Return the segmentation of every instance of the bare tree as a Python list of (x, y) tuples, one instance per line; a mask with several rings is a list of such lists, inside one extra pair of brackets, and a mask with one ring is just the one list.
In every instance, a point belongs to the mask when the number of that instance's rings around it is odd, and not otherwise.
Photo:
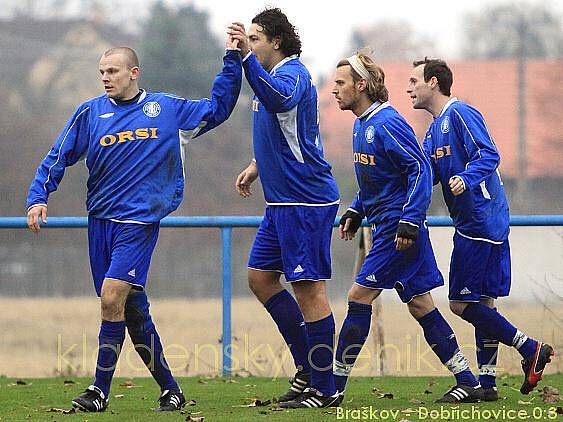
[[(495, 5), (466, 15), (463, 20), (465, 25), (464, 31), (463, 56), (470, 58), (513, 58), (520, 54), (523, 48), (526, 58), (554, 58), (563, 57), (563, 29), (561, 17), (544, 4), (520, 3), (516, 5), (512, 4)], [(523, 47), (520, 43), (523, 39)]]
[(435, 50), (433, 42), (415, 31), (410, 23), (404, 20), (383, 20), (355, 30), (352, 34), (352, 38), (351, 43), (354, 50), (367, 46), (373, 49), (377, 60), (382, 61), (404, 60), (411, 61), (413, 57), (430, 56), (434, 54)]

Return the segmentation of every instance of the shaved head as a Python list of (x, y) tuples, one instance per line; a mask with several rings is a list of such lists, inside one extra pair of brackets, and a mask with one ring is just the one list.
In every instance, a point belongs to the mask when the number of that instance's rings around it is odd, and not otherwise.
[(115, 47), (108, 50), (102, 56), (107, 57), (116, 54), (123, 54), (126, 58), (128, 68), (130, 69), (134, 67), (139, 67), (139, 60), (137, 55), (135, 51), (131, 48), (121, 46), (123, 47)]

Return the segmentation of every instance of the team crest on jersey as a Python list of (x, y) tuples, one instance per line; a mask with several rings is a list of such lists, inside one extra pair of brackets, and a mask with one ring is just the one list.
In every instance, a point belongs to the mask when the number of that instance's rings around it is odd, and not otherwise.
[(375, 131), (373, 126), (368, 126), (365, 132), (365, 136), (367, 144), (368, 143), (372, 143), (374, 139)]
[(161, 108), (161, 107), (158, 102), (147, 102), (143, 107), (143, 112), (149, 117), (156, 117), (160, 114)]
[(441, 132), (444, 133), (444, 134), (449, 132), (450, 127), (449, 116), (446, 116), (442, 122), (441, 125)]

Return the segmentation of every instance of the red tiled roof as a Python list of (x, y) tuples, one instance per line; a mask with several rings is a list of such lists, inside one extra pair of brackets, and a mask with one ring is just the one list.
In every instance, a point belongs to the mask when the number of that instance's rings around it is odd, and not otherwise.
[[(474, 106), (484, 115), (486, 123), (501, 154), (501, 172), (508, 177), (518, 177), (518, 91), (517, 62), (513, 60), (493, 61), (467, 61), (450, 63), (454, 76), (453, 95)], [(530, 60), (527, 64), (527, 129), (527, 172), (529, 177), (563, 177), (563, 60)], [(351, 130), (355, 117), (351, 111), (341, 112), (331, 94), (332, 76), (319, 90), (322, 135), (325, 152), (330, 162), (349, 165), (351, 161)], [(413, 109), (406, 88), (411, 69), (411, 63), (383, 63), (391, 103), (406, 119), (412, 126), (418, 138), (422, 139), (432, 117), (425, 111)]]

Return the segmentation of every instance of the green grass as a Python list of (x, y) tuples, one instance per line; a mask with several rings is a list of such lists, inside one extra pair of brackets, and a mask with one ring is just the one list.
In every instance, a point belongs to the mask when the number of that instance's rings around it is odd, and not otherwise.
[[(265, 401), (286, 390), (288, 386), (286, 379), (255, 378), (181, 378), (180, 383), (188, 400), (193, 399), (196, 403), (185, 407), (183, 413), (161, 414), (153, 412), (159, 391), (151, 378), (114, 379), (109, 409), (103, 414), (88, 414), (84, 413), (64, 414), (49, 410), (54, 408), (71, 409), (70, 401), (90, 383), (90, 378), (70, 378), (71, 383), (62, 378), (38, 379), (24, 379), (25, 385), (16, 384), (16, 379), (0, 377), (0, 421), (22, 421), (29, 420), (52, 421), (153, 421), (181, 421), (204, 417), (206, 421), (311, 421), (370, 420), (369, 408), (373, 411), (371, 420), (432, 420), (431, 414), (417, 413), (417, 408), (440, 411), (440, 406), (431, 404), (448, 389), (453, 379), (449, 377), (388, 377), (378, 378), (351, 378), (342, 409), (277, 410), (273, 405), (254, 407), (244, 407), (257, 399)], [(522, 396), (518, 391), (522, 378), (511, 376), (499, 379), (498, 384), (501, 396), (506, 398), (494, 403), (467, 404), (453, 408), (458, 410), (479, 410), (485, 421), (488, 412), (495, 411), (521, 410), (530, 415), (530, 419), (541, 414), (541, 420), (550, 420), (551, 416), (563, 421), (563, 415), (555, 413), (557, 408), (563, 406), (563, 402), (548, 404), (543, 402), (538, 389), (528, 396)], [(549, 385), (561, 389), (563, 385), (563, 374), (545, 375), (540, 387)], [(469, 420), (453, 413), (449, 415), (441, 414), (450, 420)], [(127, 380), (133, 385), (129, 388), (123, 385)], [(504, 420), (501, 413), (495, 420)], [(392, 398), (388, 395), (384, 398), (384, 393), (392, 393)], [(471, 419), (479, 420), (475, 413)], [(410, 415), (408, 409), (414, 410)], [(451, 407), (443, 408), (451, 411)]]

